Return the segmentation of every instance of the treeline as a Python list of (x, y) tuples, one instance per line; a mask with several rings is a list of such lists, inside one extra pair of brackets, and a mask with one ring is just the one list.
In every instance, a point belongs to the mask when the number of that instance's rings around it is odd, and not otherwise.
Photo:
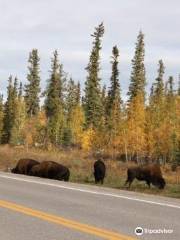
[(69, 146), (78, 147), (88, 151), (98, 151), (113, 157), (119, 157), (127, 161), (134, 160), (140, 161), (143, 159), (160, 159), (174, 163), (180, 162), (180, 82), (177, 90), (174, 87), (174, 80), (171, 75), (168, 79), (164, 79), (165, 66), (161, 59), (158, 64), (157, 75), (149, 94), (145, 90), (147, 81), (144, 62), (145, 50), (143, 33), (139, 32), (135, 48), (135, 53), (132, 62), (132, 68), (127, 102), (123, 102), (121, 95), (121, 90), (118, 67), (119, 61), (119, 50), (117, 46), (112, 47), (111, 65), (112, 71), (110, 78), (110, 87), (102, 86), (99, 74), (100, 70), (100, 53), (102, 46), (102, 40), (104, 33), (104, 25), (101, 23), (92, 34), (93, 42), (88, 64), (86, 68), (87, 74), (84, 90), (82, 96), (80, 83), (77, 83), (64, 72), (62, 64), (59, 59), (58, 52), (54, 51), (51, 61), (51, 68), (46, 88), (43, 92), (40, 88), (41, 77), (40, 76), (40, 60), (37, 48), (30, 52), (28, 63), (27, 84), (23, 86), (17, 78), (9, 77), (7, 91), (7, 99), (3, 101), (3, 96), (0, 97), (0, 138), (1, 144), (36, 146), (46, 147), (53, 146), (60, 147)]

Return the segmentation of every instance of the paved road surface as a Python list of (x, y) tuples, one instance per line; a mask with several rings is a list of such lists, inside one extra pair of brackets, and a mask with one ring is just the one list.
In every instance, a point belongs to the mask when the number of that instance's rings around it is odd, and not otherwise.
[[(66, 183), (57, 181), (0, 172), (0, 240), (61, 240), (65, 239), (70, 240), (121, 239), (131, 239), (170, 240), (180, 240), (180, 200), (161, 197), (137, 193), (94, 186), (89, 186), (80, 184)], [(159, 231), (169, 230), (169, 233), (145, 233), (139, 237), (135, 235), (134, 231), (137, 226), (143, 227), (144, 232), (148, 229), (160, 229)]]

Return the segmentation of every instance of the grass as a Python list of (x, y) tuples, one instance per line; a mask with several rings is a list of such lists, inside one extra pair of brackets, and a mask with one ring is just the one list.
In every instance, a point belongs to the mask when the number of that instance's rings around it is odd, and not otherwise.
[[(14, 167), (20, 158), (32, 158), (37, 160), (42, 161), (52, 160), (60, 163), (65, 165), (70, 168), (71, 174), (70, 181), (79, 183), (94, 184), (93, 168), (93, 164), (95, 160), (92, 155), (77, 149), (59, 150), (53, 150), (49, 151), (40, 149), (31, 149), (27, 150), (22, 147), (11, 147), (7, 145), (3, 146), (0, 146), (0, 171), (6, 171), (10, 168)], [(163, 175), (166, 180), (167, 184), (164, 190), (160, 190), (152, 186), (150, 190), (144, 182), (140, 182), (136, 180), (133, 182), (131, 187), (129, 191), (132, 191), (145, 193), (165, 196), (177, 198), (180, 198), (180, 168), (176, 172), (172, 172), (169, 165), (162, 168)], [(126, 164), (118, 161), (110, 160), (106, 160), (107, 172), (103, 187), (104, 186), (119, 189), (124, 189), (125, 191), (124, 183), (126, 179), (126, 172), (127, 168)]]

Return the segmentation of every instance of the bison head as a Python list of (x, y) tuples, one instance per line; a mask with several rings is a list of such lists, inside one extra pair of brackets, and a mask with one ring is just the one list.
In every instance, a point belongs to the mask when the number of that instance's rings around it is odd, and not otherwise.
[(164, 188), (166, 184), (165, 179), (163, 178), (159, 178), (158, 185), (159, 190), (160, 189), (164, 189)]
[(164, 188), (166, 184), (165, 180), (163, 179), (165, 178), (159, 177), (154, 177), (152, 180), (152, 184), (158, 188), (160, 189), (164, 189)]

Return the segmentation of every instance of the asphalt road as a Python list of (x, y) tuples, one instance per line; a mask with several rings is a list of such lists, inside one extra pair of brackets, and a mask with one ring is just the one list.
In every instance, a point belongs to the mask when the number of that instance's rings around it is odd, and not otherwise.
[[(62, 182), (1, 172), (0, 175), (0, 240), (61, 240), (65, 239), (69, 240), (120, 239), (129, 240), (129, 236), (135, 239), (142, 239), (159, 240), (163, 239), (180, 240), (180, 200), (131, 192), (86, 185)], [(135, 234), (135, 227), (142, 227), (144, 232), (140, 237)], [(153, 232), (157, 230), (161, 233)], [(168, 231), (168, 233), (162, 233), (164, 231)]]

